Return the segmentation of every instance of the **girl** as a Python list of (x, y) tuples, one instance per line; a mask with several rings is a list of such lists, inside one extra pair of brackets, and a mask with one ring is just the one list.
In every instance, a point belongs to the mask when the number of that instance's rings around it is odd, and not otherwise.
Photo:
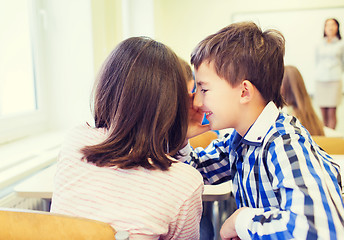
[(172, 158), (181, 147), (186, 136), (188, 117), (188, 97), (185, 74), (176, 54), (164, 45), (148, 38), (134, 37), (123, 41), (113, 51), (105, 62), (95, 86), (94, 95), (94, 112), (95, 128), (86, 123), (78, 127), (69, 135), (60, 153), (55, 181), (55, 188), (52, 200), (52, 212), (90, 218), (110, 223), (116, 231), (123, 230), (130, 232), (130, 239), (199, 239), (199, 223), (202, 210), (202, 201), (203, 181), (197, 170)]
[(281, 89), (281, 93), (288, 106), (286, 109), (287, 113), (288, 113), (298, 118), (302, 125), (308, 130), (311, 135), (321, 136), (325, 135), (324, 131), (324, 127), (322, 121), (318, 117), (315, 112), (312, 105), (311, 99), (306, 89), (303, 78), (301, 74), (297, 68), (293, 66), (285, 66)]

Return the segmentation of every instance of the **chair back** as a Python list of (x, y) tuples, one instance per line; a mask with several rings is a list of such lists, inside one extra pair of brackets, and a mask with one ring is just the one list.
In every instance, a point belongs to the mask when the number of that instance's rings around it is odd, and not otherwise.
[(42, 239), (57, 240), (65, 239), (74, 240), (115, 240), (115, 235), (116, 231), (108, 224), (103, 222), (82, 218), (37, 211), (12, 209), (0, 209), (0, 239), (13, 240), (44, 240)]
[(213, 140), (218, 138), (216, 133), (212, 131), (208, 131), (204, 133), (190, 139), (189, 138), (190, 145), (194, 148), (199, 147), (206, 148)]
[(344, 155), (344, 138), (339, 137), (335, 137), (317, 136), (312, 136), (313, 140), (324, 150), (329, 154), (332, 155)]

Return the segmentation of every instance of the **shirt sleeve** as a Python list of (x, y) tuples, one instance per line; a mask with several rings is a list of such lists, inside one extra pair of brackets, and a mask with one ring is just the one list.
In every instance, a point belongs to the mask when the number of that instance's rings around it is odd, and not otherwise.
[(174, 218), (169, 227), (169, 232), (168, 236), (163, 237), (163, 239), (169, 239), (173, 240), (180, 239), (200, 239), (200, 220), (202, 213), (202, 202), (203, 184), (201, 184), (187, 200), (183, 202), (177, 214)]
[(344, 225), (343, 221), (344, 217), (344, 206), (337, 178), (339, 174), (339, 171), (325, 152), (316, 147), (312, 140), (307, 140), (302, 136), (297, 135), (291, 136), (288, 134), (279, 137), (274, 140), (268, 148), (267, 157), (267, 168), (269, 169), (275, 194), (279, 197), (279, 206), (273, 207), (267, 206), (262, 214), (246, 214), (238, 215), (237, 221), (248, 222), (246, 233), (239, 229), (240, 234), (245, 237), (247, 232), (251, 239), (263, 239), (268, 236), (271, 239), (340, 239), (344, 233)]
[(193, 149), (189, 144), (179, 151), (181, 155), (177, 157), (179, 161), (189, 164), (197, 169), (201, 174), (203, 178), (205, 184), (218, 184), (227, 181), (231, 179), (230, 168), (230, 162), (229, 157), (231, 136), (227, 136), (222, 139), (217, 139), (213, 141), (209, 146), (204, 149), (200, 147)]

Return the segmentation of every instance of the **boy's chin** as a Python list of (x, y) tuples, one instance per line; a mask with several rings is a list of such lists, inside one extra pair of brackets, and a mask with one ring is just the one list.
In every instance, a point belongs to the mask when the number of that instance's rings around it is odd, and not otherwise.
[(210, 123), (209, 125), (211, 130), (216, 131), (222, 130), (224, 129), (233, 128), (230, 126), (216, 126), (216, 124), (212, 124)]
[(225, 128), (223, 127), (217, 126), (210, 123), (209, 125), (211, 130), (215, 131), (220, 130)]

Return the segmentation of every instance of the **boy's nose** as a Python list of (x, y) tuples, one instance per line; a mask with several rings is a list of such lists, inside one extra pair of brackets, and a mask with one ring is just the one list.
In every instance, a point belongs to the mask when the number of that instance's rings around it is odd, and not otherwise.
[(203, 100), (201, 94), (200, 95), (198, 91), (197, 90), (194, 96), (193, 102), (193, 106), (196, 108), (199, 108), (203, 106)]

